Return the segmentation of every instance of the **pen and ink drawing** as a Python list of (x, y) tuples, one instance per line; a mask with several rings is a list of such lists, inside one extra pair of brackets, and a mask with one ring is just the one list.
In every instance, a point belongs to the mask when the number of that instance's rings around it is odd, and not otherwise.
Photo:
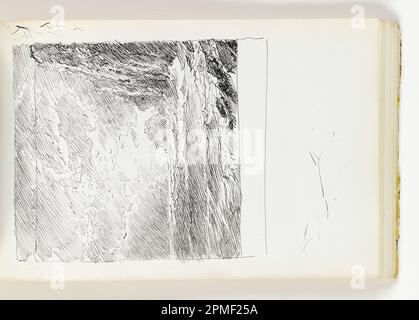
[(189, 41), (117, 42), (64, 44), (60, 43), (21, 45), (14, 47), (15, 151), (15, 225), (17, 260), (26, 261), (32, 257), (37, 261), (64, 261), (101, 262), (130, 260), (232, 258), (241, 256), (240, 212), (241, 206), (237, 80), (237, 40), (195, 40)]

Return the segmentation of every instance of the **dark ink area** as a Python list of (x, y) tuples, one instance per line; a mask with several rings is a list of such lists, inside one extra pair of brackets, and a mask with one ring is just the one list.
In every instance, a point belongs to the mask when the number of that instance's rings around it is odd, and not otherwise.
[(200, 40), (195, 41), (111, 42), (102, 43), (42, 44), (22, 45), (14, 47), (15, 149), (15, 218), (18, 260), (25, 261), (32, 257), (37, 261), (57, 261), (106, 262), (127, 260), (232, 258), (241, 256), (240, 223), (241, 199), (240, 179), (237, 81), (237, 40)]

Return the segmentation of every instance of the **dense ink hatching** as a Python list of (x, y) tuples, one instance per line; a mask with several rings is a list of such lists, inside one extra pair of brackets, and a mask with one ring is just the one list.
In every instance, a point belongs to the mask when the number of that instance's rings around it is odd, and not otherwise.
[(22, 45), (14, 47), (15, 145), (15, 216), (18, 260), (26, 261), (31, 255), (38, 261), (82, 261), (91, 262), (154, 259), (169, 259), (233, 258), (241, 255), (240, 222), (241, 200), (238, 144), (237, 47), (237, 40), (121, 42)]

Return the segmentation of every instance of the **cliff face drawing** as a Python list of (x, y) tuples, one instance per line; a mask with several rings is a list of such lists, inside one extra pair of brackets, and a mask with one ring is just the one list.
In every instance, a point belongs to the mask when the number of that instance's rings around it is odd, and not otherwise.
[(98, 262), (155, 259), (233, 258), (241, 255), (240, 226), (240, 210), (241, 206), (237, 82), (237, 40), (201, 40), (197, 41), (167, 41), (123, 43), (115, 42), (98, 43), (21, 45), (14, 48), (15, 145), (15, 223), (17, 259), (25, 262), (31, 257), (37, 261), (75, 261)]

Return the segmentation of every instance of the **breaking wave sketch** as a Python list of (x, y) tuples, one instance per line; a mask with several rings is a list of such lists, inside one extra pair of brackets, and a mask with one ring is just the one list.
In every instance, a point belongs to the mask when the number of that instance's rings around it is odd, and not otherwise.
[(19, 45), (14, 47), (15, 147), (15, 223), (17, 260), (26, 261), (31, 257), (38, 261), (71, 261), (103, 262), (124, 260), (234, 258), (241, 255), (240, 224), (241, 195), (240, 180), (237, 79), (237, 40), (202, 40), (196, 41), (123, 42)]

